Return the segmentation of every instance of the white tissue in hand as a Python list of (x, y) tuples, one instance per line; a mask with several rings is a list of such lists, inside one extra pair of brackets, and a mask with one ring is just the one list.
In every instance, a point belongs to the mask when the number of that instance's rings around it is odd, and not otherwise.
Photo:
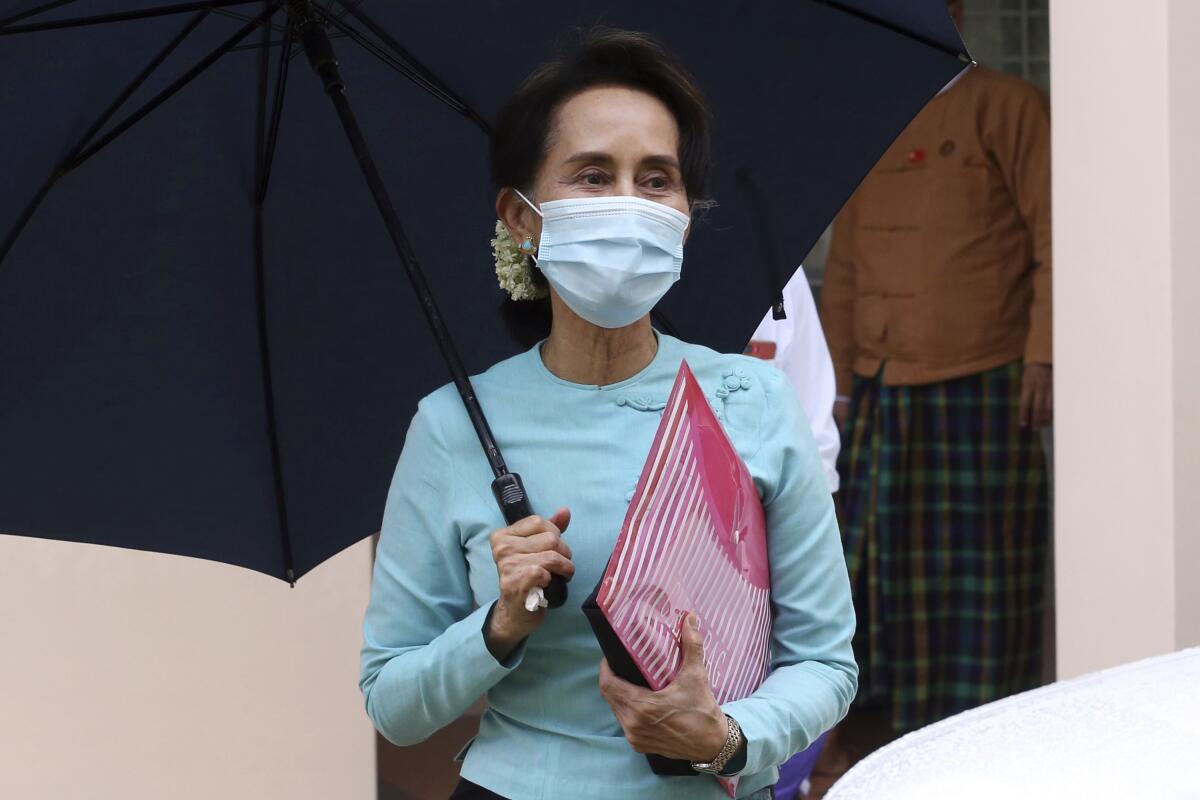
[(524, 605), (527, 611), (534, 612), (540, 608), (544, 608), (549, 607), (542, 588), (537, 588), (527, 594)]

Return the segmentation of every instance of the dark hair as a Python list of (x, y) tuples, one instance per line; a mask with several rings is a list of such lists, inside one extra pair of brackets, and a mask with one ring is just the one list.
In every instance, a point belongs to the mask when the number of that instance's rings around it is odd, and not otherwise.
[[(706, 204), (711, 165), (710, 111), (701, 90), (676, 56), (650, 35), (638, 32), (598, 27), (588, 31), (534, 71), (522, 83), (498, 113), (491, 140), (491, 173), (496, 189), (507, 187), (530, 188), (547, 152), (555, 114), (564, 103), (584, 91), (599, 86), (619, 86), (640, 90), (660, 100), (672, 112), (679, 130), (679, 161), (685, 191), (692, 206)], [(509, 328), (528, 346), (545, 335), (549, 314), (544, 303), (506, 302), (504, 312)], [(536, 268), (533, 272), (536, 284), (545, 287), (545, 279)]]
[(596, 27), (584, 35), (581, 41), (533, 71), (504, 105), (497, 118), (491, 142), (492, 179), (497, 189), (504, 187), (529, 188), (546, 154), (554, 116), (563, 104), (585, 90), (599, 86), (621, 86), (641, 90), (662, 101), (673, 114), (679, 129), (679, 158), (683, 182), (690, 203), (705, 201), (711, 168), (710, 113), (702, 93), (679, 60), (654, 38), (644, 33)]

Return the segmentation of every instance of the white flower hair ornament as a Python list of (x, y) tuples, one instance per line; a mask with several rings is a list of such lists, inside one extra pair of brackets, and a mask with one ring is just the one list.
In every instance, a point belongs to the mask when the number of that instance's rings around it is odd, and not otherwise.
[(496, 273), (500, 287), (514, 300), (537, 300), (548, 296), (547, 290), (535, 283), (533, 275), (533, 265), (528, 255), (513, 238), (504, 224), (498, 219), (495, 225), (495, 237), (491, 241), (495, 263)]

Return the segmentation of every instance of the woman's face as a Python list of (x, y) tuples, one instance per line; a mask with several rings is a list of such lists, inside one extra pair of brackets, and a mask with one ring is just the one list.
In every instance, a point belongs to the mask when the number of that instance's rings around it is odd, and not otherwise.
[(567, 100), (558, 112), (550, 135), (548, 152), (537, 177), (535, 189), (539, 201), (596, 196), (634, 196), (662, 203), (687, 213), (688, 207), (678, 160), (679, 131), (673, 115), (661, 101), (646, 93), (623, 87), (596, 87)]
[[(598, 87), (584, 91), (564, 103), (556, 115), (549, 139), (549, 149), (535, 180), (533, 201), (538, 203), (569, 198), (616, 196), (633, 196), (661, 203), (689, 214), (689, 206), (678, 161), (679, 131), (673, 115), (660, 100), (644, 92), (622, 87)], [(519, 221), (522, 232), (539, 240), (541, 219), (526, 207)]]

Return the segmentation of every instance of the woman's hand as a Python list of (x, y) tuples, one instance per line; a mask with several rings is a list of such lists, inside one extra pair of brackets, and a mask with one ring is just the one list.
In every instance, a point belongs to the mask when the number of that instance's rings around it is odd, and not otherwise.
[(657, 692), (630, 683), (615, 675), (605, 660), (601, 662), (599, 687), (602, 695), (612, 708), (628, 740), (635, 751), (695, 762), (709, 762), (719, 754), (728, 736), (727, 722), (712, 692), (703, 657), (703, 641), (696, 616), (689, 612), (681, 631), (680, 641), (683, 663), (673, 682)]
[(511, 526), (493, 531), (490, 540), (494, 559), (499, 577), (500, 593), (489, 619), (484, 635), (488, 649), (498, 661), (504, 662), (522, 641), (542, 623), (546, 612), (544, 608), (530, 613), (525, 607), (525, 598), (534, 588), (547, 586), (553, 573), (569, 581), (574, 572), (570, 548), (560, 537), (569, 525), (570, 511), (562, 507), (549, 520), (536, 516), (528, 517)]

